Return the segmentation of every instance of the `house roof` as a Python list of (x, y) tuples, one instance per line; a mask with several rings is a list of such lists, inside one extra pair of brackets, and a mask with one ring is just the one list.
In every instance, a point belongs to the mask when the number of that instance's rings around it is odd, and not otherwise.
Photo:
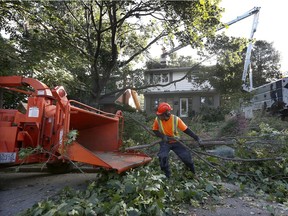
[(173, 91), (148, 91), (144, 92), (144, 95), (153, 95), (162, 94), (160, 95), (167, 94), (181, 94), (179, 93), (183, 94), (188, 93), (199, 94), (203, 93), (207, 94), (211, 93), (215, 94), (217, 91), (214, 89), (210, 89), (204, 88), (206, 89), (196, 90), (191, 90), (193, 89), (189, 90)]
[(163, 72), (186, 72), (191, 70), (193, 72), (199, 72), (199, 69), (203, 68), (201, 67), (203, 66), (196, 65), (195, 66), (187, 67), (177, 67), (165, 68), (161, 68), (149, 69), (144, 72), (148, 73)]

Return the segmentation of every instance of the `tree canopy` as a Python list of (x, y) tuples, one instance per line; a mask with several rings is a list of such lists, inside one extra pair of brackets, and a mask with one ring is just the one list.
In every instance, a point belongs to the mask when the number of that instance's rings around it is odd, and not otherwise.
[[(95, 1), (0, 1), (0, 24), (1, 32), (6, 34), (0, 34), (0, 75), (17, 74), (37, 78), (49, 86), (64, 85), (68, 91), (69, 97), (94, 106), (105, 95), (131, 88), (136, 89), (143, 89), (150, 86), (144, 82), (143, 69), (145, 57), (149, 56), (149, 50), (154, 44), (165, 45), (167, 50), (176, 46), (175, 42), (189, 45), (193, 48), (206, 48), (211, 53), (217, 54), (217, 66), (207, 68), (200, 72), (200, 80), (208, 80), (222, 94), (240, 93), (242, 83), (241, 78), (248, 39), (228, 37), (224, 35), (214, 35), (220, 24), (222, 10), (218, 5), (220, 0), (216, 1), (203, 0), (199, 1), (171, 1)], [(255, 87), (280, 77), (279, 64), (279, 53), (273, 48), (273, 44), (263, 41), (256, 41), (252, 50), (251, 63)], [(175, 62), (176, 56), (172, 54), (172, 61), (174, 66), (188, 66), (195, 63), (192, 58), (180, 57)], [(158, 65), (150, 62), (147, 67), (154, 67)]]
[[(21, 1), (1, 2), (1, 11), (0, 26), (10, 38), (3, 39), (5, 44), (10, 44), (19, 65), (15, 70), (29, 76), (44, 79), (50, 73), (54, 78), (59, 77), (56, 82), (73, 85), (72, 95), (77, 99), (81, 98), (80, 92), (84, 91), (89, 104), (97, 103), (106, 87), (115, 88), (118, 81), (123, 89), (134, 87), (133, 76), (134, 76), (132, 68), (143, 61), (143, 57), (152, 45), (161, 41), (167, 44), (167, 48), (175, 46), (173, 41), (177, 40), (195, 47), (203, 46), (203, 39), (213, 36), (220, 22), (221, 10), (218, 5), (219, 1), (202, 0), (198, 1), (184, 1), (180, 4), (176, 1), (92, 1)], [(55, 84), (51, 79), (47, 81)]]
[(270, 43), (266, 41), (265, 41), (260, 40), (255, 42), (251, 57), (253, 77), (253, 86), (256, 87), (267, 83), (275, 80), (281, 78), (280, 66), (280, 53), (273, 47), (273, 43)]
[[(224, 94), (238, 93), (242, 91), (242, 78), (248, 41), (247, 39), (241, 38), (230, 37), (223, 35), (218, 35), (212, 42), (206, 43), (211, 46), (210, 50), (217, 52), (217, 58), (215, 67), (210, 68), (206, 76), (203, 77), (202, 80), (209, 80), (214, 87), (220, 92)], [(251, 67), (253, 82), (253, 87), (257, 87), (279, 78), (281, 77), (280, 66), (280, 53), (273, 47), (273, 43), (259, 40), (253, 44), (251, 55)], [(248, 82), (248, 73), (246, 82)]]

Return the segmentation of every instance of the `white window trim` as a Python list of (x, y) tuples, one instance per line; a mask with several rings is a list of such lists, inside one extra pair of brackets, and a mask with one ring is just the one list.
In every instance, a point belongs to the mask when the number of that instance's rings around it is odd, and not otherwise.
[[(180, 98), (180, 117), (188, 117), (188, 98)], [(184, 113), (182, 113), (182, 101), (186, 101), (186, 109), (185, 107), (186, 112)]]
[[(157, 82), (158, 84), (162, 84), (169, 83), (170, 78), (169, 77), (169, 73), (165, 73), (167, 72), (163, 73), (156, 73), (152, 75), (153, 79), (152, 77), (154, 83), (155, 79), (155, 76), (160, 76), (159, 80), (161, 81)], [(164, 74), (167, 75), (168, 81), (167, 82), (163, 82), (163, 76)]]

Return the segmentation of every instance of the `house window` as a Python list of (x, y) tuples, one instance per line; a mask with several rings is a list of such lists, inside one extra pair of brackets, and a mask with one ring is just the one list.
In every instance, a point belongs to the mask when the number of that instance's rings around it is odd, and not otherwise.
[(162, 73), (161, 76), (161, 83), (168, 83), (169, 81), (169, 77), (168, 73)]
[(152, 77), (152, 83), (168, 83), (169, 81), (169, 73), (156, 73), (158, 74), (153, 74)]
[(159, 101), (157, 97), (154, 101), (153, 110), (154, 111), (156, 111), (158, 107), (159, 103)]
[(214, 105), (214, 101), (213, 97), (201, 97), (201, 106), (213, 106)]
[(192, 81), (192, 76), (190, 75), (189, 74), (186, 78), (189, 83), (193, 82)]
[(180, 98), (180, 117), (188, 117), (188, 98)]
[(173, 112), (173, 98), (155, 98), (154, 101), (154, 110), (158, 110), (157, 109), (160, 103), (165, 102), (169, 104), (172, 108), (172, 114)]
[(166, 102), (166, 99), (164, 98), (155, 98), (154, 101), (154, 108), (156, 111), (160, 103), (165, 102)]

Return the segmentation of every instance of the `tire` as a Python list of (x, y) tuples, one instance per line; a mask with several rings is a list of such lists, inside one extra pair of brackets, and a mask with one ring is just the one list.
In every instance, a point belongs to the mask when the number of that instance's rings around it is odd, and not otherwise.
[(46, 165), (48, 172), (52, 173), (53, 174), (59, 174), (68, 173), (72, 171), (73, 165), (72, 163), (68, 162), (56, 162), (52, 163), (47, 163)]

